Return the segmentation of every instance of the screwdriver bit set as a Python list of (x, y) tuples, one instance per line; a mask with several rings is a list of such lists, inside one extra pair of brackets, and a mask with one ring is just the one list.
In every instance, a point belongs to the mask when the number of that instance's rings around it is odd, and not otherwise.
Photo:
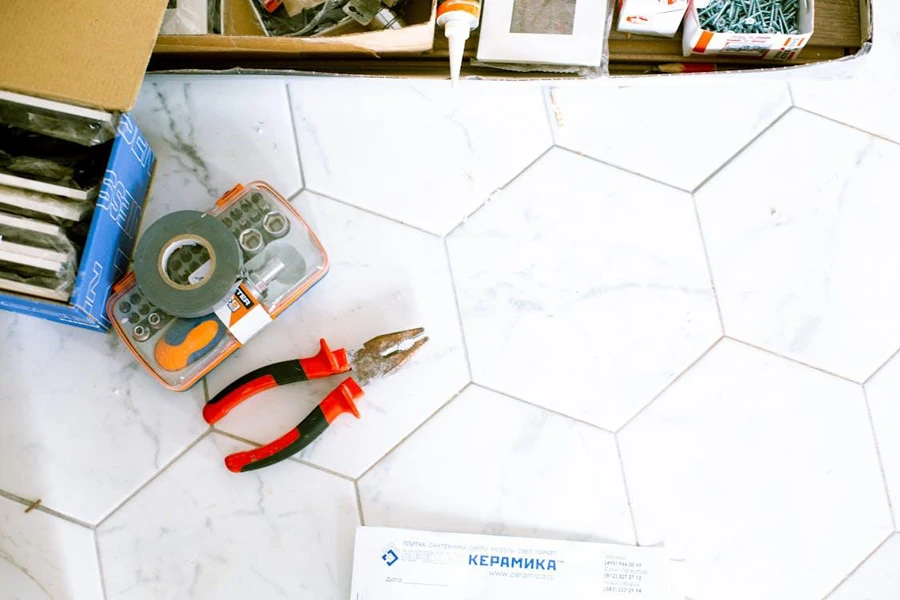
[(261, 181), (233, 188), (209, 212), (180, 211), (159, 219), (139, 238), (134, 260), (134, 271), (117, 284), (106, 309), (116, 331), (145, 368), (165, 386), (176, 391), (187, 389), (274, 319), (327, 273), (329, 259), (316, 236), (296, 211), (277, 191)]

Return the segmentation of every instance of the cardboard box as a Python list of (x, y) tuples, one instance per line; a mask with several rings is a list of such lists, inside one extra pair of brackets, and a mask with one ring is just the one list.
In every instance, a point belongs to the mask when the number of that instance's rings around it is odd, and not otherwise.
[[(187, 71), (195, 72), (252, 69), (258, 72), (278, 72), (446, 79), (448, 75), (448, 46), (442, 31), (429, 30), (434, 39), (431, 51), (406, 51), (412, 44), (393, 44), (390, 38), (380, 37), (376, 48), (373, 41), (348, 46), (349, 38), (336, 47), (318, 47), (312, 52), (291, 46), (293, 41), (275, 38), (240, 39), (233, 35), (217, 41), (215, 36), (203, 36), (210, 41), (190, 40), (179, 43), (171, 36), (161, 36), (150, 64), (150, 70), (170, 72)], [(685, 65), (704, 65), (701, 70), (715, 72), (699, 74), (691, 73), (692, 77), (720, 77), (725, 71), (769, 71), (789, 69), (803, 70), (807, 65), (818, 64), (843, 74), (851, 69), (855, 59), (868, 54), (872, 44), (872, 13), (870, 0), (816, 0), (815, 32), (804, 51), (792, 59), (775, 61), (734, 54), (706, 54), (684, 57), (680, 31), (673, 39), (620, 32), (614, 29), (609, 33), (609, 73), (618, 77), (652, 76), (659, 73), (677, 72), (676, 68)], [(497, 70), (474, 62), (478, 45), (479, 30), (475, 30), (467, 43), (462, 76), (495, 79), (540, 79), (581, 78), (581, 74), (529, 73)], [(414, 7), (421, 1), (430, 7), (432, 0), (414, 0)], [(331, 42), (327, 37), (320, 42), (309, 40), (315, 44)], [(818, 76), (829, 71), (818, 68)]]
[(80, 260), (74, 290), (68, 303), (50, 301), (0, 290), (0, 308), (32, 315), (97, 331), (105, 331), (111, 326), (105, 314), (105, 305), (113, 284), (124, 273), (130, 258), (155, 164), (155, 157), (145, 138), (127, 112), (135, 103), (166, 5), (166, 0), (144, 0), (138, 3), (109, 3), (92, 0), (68, 0), (49, 11), (43, 3), (23, 2), (2, 3), (0, 10), (0, 89), (8, 91), (121, 114), (86, 241)]
[(635, 33), (668, 37), (674, 37), (681, 25), (688, 6), (688, 0), (619, 0), (619, 14), (617, 29), (622, 32)]
[(252, 3), (256, 0), (222, 0), (223, 35), (159, 35), (153, 54), (160, 56), (215, 56), (229, 63), (232, 57), (247, 56), (262, 58), (277, 56), (293, 57), (334, 56), (350, 57), (359, 56), (384, 56), (415, 53), (431, 50), (434, 43), (437, 0), (411, 0), (400, 11), (409, 26), (397, 30), (368, 31), (361, 26), (347, 34), (327, 37), (269, 37), (261, 24)]
[(691, 0), (684, 22), (683, 45), (684, 56), (689, 56), (693, 54), (742, 56), (768, 60), (793, 60), (812, 38), (814, 32), (815, 0), (799, 0), (799, 34), (776, 33), (772, 34), (748, 33), (719, 33), (703, 29), (701, 25), (698, 10), (708, 4), (708, 0)]

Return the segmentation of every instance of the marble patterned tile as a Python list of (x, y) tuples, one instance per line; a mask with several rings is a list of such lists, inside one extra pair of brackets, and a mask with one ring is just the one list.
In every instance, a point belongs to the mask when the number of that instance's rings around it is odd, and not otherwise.
[(0, 329), (4, 351), (0, 366), (0, 436), (3, 453), (0, 462), (0, 489), (30, 499), (42, 499), (44, 505), (88, 523), (96, 523), (198, 437), (206, 428), (199, 411), (204, 398), (200, 385), (182, 394), (167, 391), (142, 369), (115, 335), (92, 332), (10, 313), (0, 312)]
[(143, 229), (169, 212), (186, 209), (208, 210), (219, 197), (237, 184), (258, 180), (265, 180), (286, 197), (296, 194), (303, 186), (284, 79), (275, 77), (180, 77), (150, 75), (145, 79), (133, 115), (157, 156), (158, 163), (142, 224)]
[(613, 435), (473, 385), (468, 388), (358, 482), (366, 525), (371, 525), (486, 534), (634, 543), (634, 536)]
[[(376, 335), (423, 325), (431, 339), (402, 369), (370, 384), (359, 403), (360, 421), (346, 415), (337, 420), (318, 441), (299, 455), (304, 459), (352, 477), (357, 477), (461, 389), (469, 379), (444, 244), (439, 238), (343, 204), (305, 192), (293, 203), (320, 237), (332, 263), (327, 276), (272, 324), (208, 376), (210, 394), (214, 394), (238, 377), (264, 364), (316, 354), (322, 336), (335, 348), (356, 349)], [(343, 379), (336, 377), (269, 390), (231, 412), (217, 427), (260, 444), (275, 439), (295, 425)]]
[(794, 101), (796, 106), (900, 143), (900, 118), (897, 114), (895, 103), (890, 101), (900, 95), (900, 81), (896, 74), (879, 63), (865, 62), (854, 74), (853, 78), (840, 80), (810, 79), (799, 79), (791, 83)]
[(0, 497), (0, 598), (7, 600), (86, 600), (103, 598), (93, 533), (88, 529), (38, 511), (25, 514), (25, 506)]
[(486, 200), (495, 189), (501, 187), (549, 147), (552, 142), (540, 87), (531, 84), (515, 85), (499, 82), (465, 82), (454, 91), (446, 81), (415, 81), (304, 78), (292, 80), (290, 91), (307, 188), (436, 233), (445, 234)]
[[(900, 354), (898, 354), (866, 384), (866, 390), (888, 490), (892, 501), (895, 522), (900, 528)], [(898, 572), (900, 572), (900, 563), (898, 563)]]
[(836, 590), (828, 596), (828, 600), (895, 600), (900, 597), (900, 534), (895, 534), (865, 562)]
[(563, 86), (549, 91), (556, 143), (562, 146), (691, 192), (790, 107), (788, 85), (778, 82), (690, 82), (662, 87), (637, 85), (583, 87)]
[(722, 334), (693, 205), (689, 195), (555, 148), (447, 238), (475, 382), (611, 430), (620, 427), (705, 351)]
[(640, 545), (664, 545), (682, 565), (683, 594), (696, 600), (736, 600), (821, 598), (861, 561), (892, 529), (861, 386), (730, 340), (724, 340), (619, 433), (618, 437)]
[(349, 595), (354, 533), (360, 521), (353, 483), (292, 461), (255, 471), (233, 475), (221, 463), (222, 455), (247, 449), (246, 445), (214, 433), (200, 442), (96, 530), (108, 600), (215, 598), (221, 600), (252, 598), (311, 600), (345, 600)]
[[(900, 207), (892, 190), (892, 174), (900, 163), (900, 147), (888, 142), (795, 109), (695, 194), (726, 331), (729, 335), (858, 381), (865, 381), (900, 345), (900, 317), (895, 300), (900, 294), (900, 240), (895, 233), (900, 225)], [(803, 144), (802, 158), (786, 157), (783, 150), (799, 142)]]

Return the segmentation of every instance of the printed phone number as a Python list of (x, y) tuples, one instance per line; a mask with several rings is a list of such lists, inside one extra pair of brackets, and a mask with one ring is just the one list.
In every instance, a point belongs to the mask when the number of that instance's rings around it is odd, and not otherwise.
[(607, 580), (620, 580), (637, 581), (641, 581), (643, 576), (641, 574), (623, 573), (605, 573), (603, 577)]

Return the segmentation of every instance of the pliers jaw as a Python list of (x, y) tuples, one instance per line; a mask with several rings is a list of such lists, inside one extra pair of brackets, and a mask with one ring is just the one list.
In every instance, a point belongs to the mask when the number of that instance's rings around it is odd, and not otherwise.
[(430, 339), (424, 335), (424, 328), (419, 327), (412, 329), (381, 335), (371, 339), (364, 344), (362, 348), (351, 354), (350, 361), (354, 378), (361, 386), (365, 386), (373, 380), (387, 374), (406, 363), (420, 347)]

